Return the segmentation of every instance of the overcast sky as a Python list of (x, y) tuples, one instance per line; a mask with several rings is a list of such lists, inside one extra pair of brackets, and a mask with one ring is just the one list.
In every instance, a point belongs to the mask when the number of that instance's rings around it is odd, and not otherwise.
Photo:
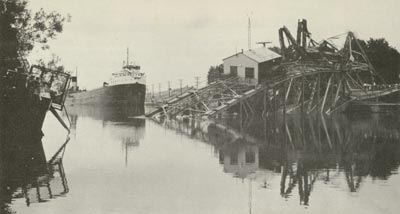
[[(385, 37), (392, 46), (400, 47), (400, 20), (398, 16), (400, 5), (400, 0), (386, 0), (382, 1), (370, 0), (266, 0), (170, 0), (166, 1), (158, 0), (30, 0), (30, 7), (35, 10), (41, 7), (49, 11), (54, 10), (72, 16), (71, 22), (66, 24), (63, 33), (51, 44), (51, 52), (58, 55), (67, 69), (73, 71), (77, 65), (79, 72), (79, 86), (89, 89), (101, 86), (103, 81), (108, 81), (111, 73), (120, 69), (126, 56), (126, 46), (131, 49), (131, 60), (137, 62), (147, 74), (147, 81), (150, 89), (153, 83), (157, 89), (160, 82), (165, 89), (169, 80), (174, 88), (179, 86), (179, 79), (183, 79), (184, 84), (194, 85), (194, 76), (200, 76), (203, 81), (210, 66), (222, 63), (222, 59), (235, 53), (236, 50), (247, 49), (247, 34), (248, 22), (247, 17), (251, 14), (252, 30), (252, 48), (257, 47), (256, 41), (271, 41), (274, 45), (278, 45), (278, 29), (285, 24), (295, 34), (297, 21), (301, 17), (308, 20), (309, 29), (316, 41), (351, 30), (362, 39)], [(43, 55), (38, 51), (32, 52), (32, 58)]]

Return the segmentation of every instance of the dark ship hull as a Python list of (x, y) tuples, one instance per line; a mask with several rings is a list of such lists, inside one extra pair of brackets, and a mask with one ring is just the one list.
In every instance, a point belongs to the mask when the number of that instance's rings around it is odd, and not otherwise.
[(1, 97), (0, 104), (0, 120), (2, 135), (12, 136), (24, 134), (29, 135), (42, 135), (41, 130), (45, 116), (50, 107), (51, 103), (51, 99), (41, 98), (24, 87), (26, 75), (22, 74), (16, 74), (12, 76), (3, 77), (1, 82), (0, 93)]
[(108, 86), (88, 91), (79, 92), (71, 93), (67, 96), (66, 103), (67, 106), (90, 105), (98, 107), (103, 108), (113, 109), (120, 112), (127, 112), (131, 116), (135, 116), (144, 114), (144, 105), (146, 89), (145, 85), (137, 83), (132, 84), (128, 84)]

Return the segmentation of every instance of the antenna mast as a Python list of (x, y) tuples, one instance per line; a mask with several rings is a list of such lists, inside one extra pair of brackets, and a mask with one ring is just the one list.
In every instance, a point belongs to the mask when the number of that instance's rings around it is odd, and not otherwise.
[(249, 15), (248, 20), (248, 49), (251, 50), (251, 20)]
[(270, 44), (272, 42), (257, 42), (257, 44), (262, 44), (264, 48), (265, 46), (266, 48), (266, 44)]

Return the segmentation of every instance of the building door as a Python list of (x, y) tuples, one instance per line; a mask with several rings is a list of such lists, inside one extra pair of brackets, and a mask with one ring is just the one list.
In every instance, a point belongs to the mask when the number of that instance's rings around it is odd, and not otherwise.
[(235, 77), (238, 76), (238, 67), (236, 66), (230, 66), (230, 75)]
[(254, 79), (255, 75), (254, 74), (254, 68), (252, 67), (246, 67), (245, 70), (245, 78), (248, 79)]

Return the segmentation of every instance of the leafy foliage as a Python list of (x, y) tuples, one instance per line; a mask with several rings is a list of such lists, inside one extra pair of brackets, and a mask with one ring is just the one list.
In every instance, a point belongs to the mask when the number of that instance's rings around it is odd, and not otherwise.
[(221, 79), (225, 79), (228, 75), (223, 74), (223, 66), (221, 63), (220, 65), (212, 66), (210, 66), (207, 77), (207, 81), (208, 83), (215, 82), (217, 80)]
[(63, 31), (63, 25), (66, 19), (66, 18), (55, 11), (48, 13), (41, 9), (33, 14), (28, 8), (28, 0), (0, 0), (0, 60), (17, 58), (19, 56), (26, 56), (33, 49), (36, 44), (39, 44), (42, 49), (49, 49), (48, 42), (51, 39), (55, 39), (57, 35)]
[(66, 71), (65, 70), (64, 66), (60, 65), (61, 59), (57, 56), (54, 53), (52, 56), (52, 59), (46, 62), (42, 60), (42, 59), (38, 61), (38, 65), (43, 67), (48, 68), (54, 71), (63, 72), (71, 73)]
[(374, 39), (370, 38), (366, 43), (365, 41), (366, 49), (366, 53), (370, 61), (376, 70), (379, 75), (388, 83), (399, 83), (400, 61), (400, 54), (395, 48), (390, 46), (388, 42), (384, 38)]

